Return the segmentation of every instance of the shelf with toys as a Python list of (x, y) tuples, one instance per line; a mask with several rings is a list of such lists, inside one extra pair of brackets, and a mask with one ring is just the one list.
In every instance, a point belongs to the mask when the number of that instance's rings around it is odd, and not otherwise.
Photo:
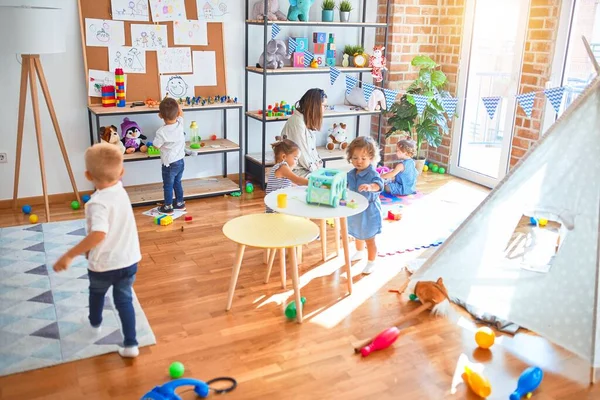
[[(378, 110), (371, 111), (345, 105), (332, 105), (324, 113), (324, 118), (348, 117), (355, 116), (378, 115), (382, 111)], [(286, 121), (291, 115), (291, 113), (283, 113), (279, 116), (277, 112), (272, 112), (271, 116), (267, 110), (267, 112), (266, 122), (271, 122)], [(254, 111), (247, 111), (246, 115), (254, 120), (261, 121), (263, 120), (262, 110), (256, 110)], [(270, 104), (267, 109), (268, 111), (270, 107), (277, 109), (277, 102), (274, 108)]]
[[(299, 67), (284, 67), (276, 69), (267, 69), (266, 72), (267, 75), (282, 75), (305, 74), (321, 74), (330, 73), (330, 68), (328, 67), (309, 68)], [(339, 71), (343, 73), (359, 73), (370, 72), (372, 68), (348, 67), (336, 67)], [(245, 68), (249, 72), (263, 75), (264, 69), (259, 67), (252, 67), (250, 66)]]
[[(341, 149), (337, 148), (332, 150), (327, 149), (324, 145), (317, 148), (319, 155), (324, 162), (344, 159), (346, 155), (345, 149)], [(256, 164), (261, 165), (262, 153), (246, 153), (246, 159)], [(274, 165), (274, 155), (270, 150), (265, 153), (265, 167), (270, 167)]]
[[(303, 27), (304, 26), (308, 27), (312, 26), (321, 27), (361, 27), (382, 28), (386, 27), (386, 23), (360, 22), (340, 22), (310, 21), (272, 21), (268, 20), (266, 25), (270, 26), (274, 23), (281, 26)], [(246, 20), (247, 25), (255, 25), (262, 26), (266, 23), (262, 20)]]

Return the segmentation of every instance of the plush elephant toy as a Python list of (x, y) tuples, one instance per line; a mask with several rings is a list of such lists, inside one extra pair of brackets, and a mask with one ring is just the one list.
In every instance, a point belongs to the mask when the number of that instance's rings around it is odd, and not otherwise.
[(288, 20), (293, 21), (308, 21), (310, 8), (314, 2), (314, 0), (289, 0), (290, 5), (287, 16)]
[[(279, 0), (268, 0), (267, 17), (268, 20), (280, 20), (284, 21), (288, 19), (286, 17), (279, 9)], [(262, 0), (255, 3), (253, 7), (253, 16), (252, 14), (254, 20), (264, 20), (264, 12), (265, 0)]]
[(266, 69), (275, 69), (284, 67), (284, 60), (292, 58), (287, 53), (287, 47), (284, 41), (280, 40), (273, 39), (268, 42), (266, 50), (267, 51), (262, 53), (256, 66), (262, 68), (266, 64)]

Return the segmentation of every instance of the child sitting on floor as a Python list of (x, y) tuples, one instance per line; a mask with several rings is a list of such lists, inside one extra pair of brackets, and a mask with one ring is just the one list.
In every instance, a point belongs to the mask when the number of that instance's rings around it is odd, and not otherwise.
[[(295, 174), (292, 170), (297, 164), (300, 156), (299, 146), (294, 142), (288, 139), (285, 136), (271, 145), (275, 156), (275, 164), (272, 168), (269, 174), (266, 192), (268, 194), (274, 191), (296, 185), (308, 185), (308, 179)], [(275, 212), (267, 207), (265, 212), (270, 213)]]
[(381, 203), (379, 197), (380, 192), (384, 189), (384, 183), (374, 167), (380, 160), (379, 148), (371, 137), (356, 137), (347, 148), (347, 159), (355, 167), (348, 174), (348, 189), (359, 192), (368, 200), (369, 204), (366, 210), (359, 214), (348, 218), (348, 233), (356, 239), (356, 247), (357, 251), (352, 258), (353, 262), (365, 257), (365, 241), (367, 249), (368, 262), (362, 274), (370, 274), (375, 266), (375, 262), (377, 255), (377, 250), (375, 238), (377, 234), (381, 233), (382, 226)]
[(124, 172), (122, 154), (118, 147), (107, 143), (101, 143), (90, 147), (85, 154), (86, 178), (94, 184), (96, 190), (85, 206), (86, 225), (87, 236), (79, 243), (62, 256), (54, 265), (54, 270), (58, 272), (66, 270), (78, 255), (85, 254), (88, 260), (89, 294), (89, 321), (95, 335), (99, 335), (101, 326), (105, 295), (109, 288), (113, 287), (114, 305), (119, 314), (124, 335), (124, 347), (119, 348), (119, 354), (123, 357), (136, 357), (139, 353), (136, 332), (135, 313), (132, 301), (132, 285), (134, 281), (141, 255), (137, 228), (130, 200), (120, 180)]
[(385, 191), (390, 194), (402, 196), (414, 194), (416, 193), (416, 182), (418, 173), (417, 172), (413, 158), (416, 151), (416, 145), (414, 141), (410, 139), (399, 140), (397, 144), (397, 155), (399, 162), (392, 171), (381, 175), (382, 178), (388, 180), (392, 180), (385, 185)]

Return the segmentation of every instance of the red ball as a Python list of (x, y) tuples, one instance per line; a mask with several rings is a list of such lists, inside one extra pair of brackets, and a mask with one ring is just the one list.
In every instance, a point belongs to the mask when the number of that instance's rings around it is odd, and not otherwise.
[(216, 140), (217, 138), (217, 137), (214, 133), (211, 137), (211, 140)]

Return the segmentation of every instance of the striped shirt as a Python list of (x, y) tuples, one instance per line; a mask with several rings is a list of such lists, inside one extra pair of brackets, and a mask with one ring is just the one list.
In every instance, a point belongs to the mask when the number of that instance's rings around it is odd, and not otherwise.
[[(269, 174), (266, 192), (267, 195), (272, 192), (281, 189), (287, 188), (293, 186), (293, 184), (291, 180), (287, 178), (283, 177), (280, 178), (275, 175), (276, 171), (283, 165), (290, 166), (284, 161), (274, 165), (271, 170)], [(273, 213), (274, 211), (268, 207), (266, 207), (266, 213)]]

